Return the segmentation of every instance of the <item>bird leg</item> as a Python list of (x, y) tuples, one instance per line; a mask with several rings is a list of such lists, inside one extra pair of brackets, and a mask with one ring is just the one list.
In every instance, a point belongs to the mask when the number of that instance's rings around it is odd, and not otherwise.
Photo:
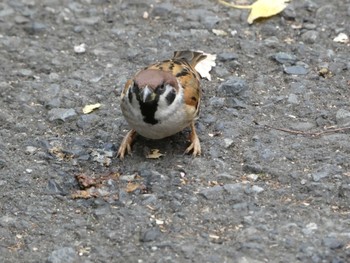
[(185, 150), (185, 153), (188, 153), (193, 150), (193, 156), (196, 156), (201, 154), (201, 148), (199, 139), (197, 135), (194, 123), (193, 121), (190, 126), (191, 128), (190, 140), (191, 142), (190, 146)]
[(136, 131), (133, 129), (127, 133), (123, 139), (118, 151), (117, 156), (118, 157), (121, 159), (124, 159), (125, 154), (131, 154), (131, 145), (133, 141), (136, 136)]

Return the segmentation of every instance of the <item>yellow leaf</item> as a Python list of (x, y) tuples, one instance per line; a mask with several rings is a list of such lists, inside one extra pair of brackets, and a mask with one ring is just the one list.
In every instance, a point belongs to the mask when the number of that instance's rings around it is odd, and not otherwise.
[(269, 17), (277, 14), (281, 12), (287, 7), (289, 0), (259, 0), (252, 5), (252, 9), (247, 21), (248, 21), (249, 24), (252, 24), (255, 19), (262, 17)]
[(99, 103), (95, 103), (97, 104), (92, 104), (84, 106), (83, 111), (84, 114), (86, 114), (90, 113), (96, 109), (100, 108), (101, 104)]
[(255, 19), (263, 17), (269, 17), (277, 14), (284, 10), (287, 6), (289, 1), (291, 0), (258, 0), (251, 5), (238, 5), (232, 4), (222, 0), (219, 0), (220, 3), (227, 6), (240, 9), (251, 9), (251, 12), (247, 20), (249, 24), (252, 24)]
[(152, 149), (150, 153), (146, 156), (146, 158), (151, 159), (157, 159), (164, 155), (165, 154), (160, 153), (158, 149)]

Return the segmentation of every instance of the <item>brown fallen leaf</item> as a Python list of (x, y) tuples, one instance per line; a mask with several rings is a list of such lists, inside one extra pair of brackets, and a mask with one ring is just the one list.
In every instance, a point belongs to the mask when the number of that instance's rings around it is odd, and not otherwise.
[(234, 5), (236, 4), (229, 3), (223, 0), (217, 0), (223, 5), (239, 9), (251, 9), (251, 11), (247, 21), (251, 25), (255, 19), (265, 17), (269, 17), (277, 14), (281, 12), (288, 6), (288, 2), (290, 2), (290, 0), (258, 0), (251, 5)]
[(161, 152), (157, 149), (151, 149), (150, 153), (146, 156), (146, 158), (151, 159), (158, 159), (165, 154), (159, 153)]
[(129, 182), (126, 188), (126, 192), (130, 193), (135, 191), (140, 188), (140, 184), (138, 183), (133, 182)]
[(75, 192), (71, 194), (71, 198), (76, 199), (88, 199), (92, 197), (96, 197), (96, 195), (91, 193), (91, 191), (89, 190), (79, 190), (75, 191)]

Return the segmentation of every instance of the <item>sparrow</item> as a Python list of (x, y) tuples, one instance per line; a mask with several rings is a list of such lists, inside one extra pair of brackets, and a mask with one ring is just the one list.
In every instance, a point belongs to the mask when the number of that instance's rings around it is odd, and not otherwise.
[(200, 51), (175, 51), (172, 59), (167, 60), (150, 65), (137, 72), (133, 78), (127, 81), (121, 94), (121, 109), (123, 114), (131, 129), (125, 136), (119, 148), (117, 155), (122, 160), (127, 153), (131, 154), (131, 145), (137, 134), (150, 139), (161, 139), (175, 134), (181, 131), (187, 127), (191, 127), (190, 140), (191, 143), (185, 151), (186, 154), (192, 151), (193, 156), (201, 155), (201, 149), (200, 142), (195, 127), (195, 121), (198, 117), (201, 98), (200, 78), (205, 78), (210, 80), (210, 76), (209, 72), (215, 64), (215, 55), (207, 54)]

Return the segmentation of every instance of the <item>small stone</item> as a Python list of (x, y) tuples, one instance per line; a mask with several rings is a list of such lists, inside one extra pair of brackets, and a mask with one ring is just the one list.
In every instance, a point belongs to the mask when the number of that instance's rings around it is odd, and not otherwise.
[(301, 35), (301, 39), (307, 44), (314, 44), (318, 38), (319, 33), (317, 31), (313, 30), (308, 30), (310, 31), (307, 31)]
[(308, 73), (308, 69), (302, 66), (297, 65), (295, 66), (290, 66), (284, 67), (284, 73), (291, 75), (306, 75)]
[(243, 190), (243, 185), (240, 183), (236, 183), (234, 184), (227, 184), (223, 185), (223, 188), (227, 193), (232, 194), (236, 194), (242, 192), (243, 192), (244, 188)]
[(258, 193), (260, 193), (264, 191), (264, 187), (263, 189), (262, 187), (255, 185), (252, 186), (252, 191)]
[(95, 126), (99, 120), (100, 119), (98, 115), (91, 113), (93, 114), (84, 115), (80, 116), (80, 117), (77, 122), (77, 126), (82, 129), (87, 130), (85, 129), (91, 128)]
[(294, 55), (288, 53), (282, 52), (277, 52), (273, 57), (276, 61), (282, 64), (295, 64), (297, 61), (297, 57)]
[(350, 125), (350, 111), (348, 111), (344, 109), (339, 109), (336, 114), (336, 120), (337, 124), (342, 126), (346, 126)]
[(224, 141), (224, 148), (226, 148), (226, 149), (230, 147), (233, 143), (234, 141), (233, 140), (229, 138), (225, 138)]
[(157, 198), (156, 195), (152, 194), (145, 194), (141, 196), (143, 200), (142, 203), (142, 205), (146, 206), (149, 205), (153, 205), (157, 202)]
[(100, 20), (101, 18), (98, 16), (92, 16), (90, 17), (81, 18), (80, 17), (79, 22), (85, 25), (93, 26), (93, 25), (97, 24)]
[(344, 246), (343, 242), (334, 237), (326, 237), (322, 239), (323, 243), (323, 244), (331, 249), (339, 249), (343, 247)]
[(47, 187), (50, 192), (57, 194), (62, 194), (64, 191), (60, 185), (53, 179), (49, 179), (51, 180), (48, 180), (48, 184)]
[[(167, 17), (171, 16), (171, 12), (173, 8), (173, 5), (169, 3), (163, 3), (161, 4), (157, 4), (153, 9), (151, 15), (154, 17)], [(144, 17), (144, 19), (148, 19), (146, 18)]]
[(141, 242), (147, 242), (154, 241), (158, 239), (160, 237), (161, 233), (158, 229), (152, 228), (147, 230), (142, 234), (142, 235), (140, 239)]
[(299, 131), (307, 131), (315, 127), (315, 124), (308, 122), (299, 122), (295, 123), (291, 125), (290, 124), (291, 129)]
[(228, 80), (221, 84), (220, 85), (218, 89), (218, 93), (223, 96), (235, 96), (240, 95), (245, 92), (248, 88), (248, 86), (245, 80), (237, 77), (230, 77)]
[(17, 75), (21, 77), (28, 77), (33, 76), (33, 71), (29, 69), (21, 69), (17, 71)]
[(3, 6), (1, 7), (4, 9), (0, 10), (0, 18), (9, 17), (7, 16), (13, 15), (15, 11), (13, 10), (15, 9), (9, 8), (3, 8)]
[(30, 154), (34, 154), (37, 150), (39, 148), (32, 146), (27, 146), (25, 149), (25, 153)]
[(225, 52), (218, 55), (218, 60), (223, 62), (235, 60), (239, 57), (238, 56), (236, 53), (234, 53)]
[(86, 52), (86, 45), (87, 44), (83, 43), (82, 44), (74, 46), (74, 52), (78, 54), (81, 54)]
[(222, 192), (223, 194), (224, 188), (221, 186), (217, 185), (212, 187), (203, 189), (198, 193), (203, 196), (207, 199), (209, 200), (213, 200), (218, 199), (222, 197)]
[(77, 262), (78, 260), (77, 255), (75, 251), (72, 247), (63, 247), (56, 250), (54, 250), (48, 258), (47, 261), (49, 263), (70, 263)]
[(288, 103), (293, 104), (299, 104), (298, 96), (295, 94), (290, 94), (288, 98)]
[(264, 45), (271, 48), (274, 48), (278, 47), (280, 43), (279, 39), (275, 36), (273, 36), (266, 38), (264, 41)]
[(317, 224), (313, 222), (310, 223), (305, 226), (306, 227), (302, 229), (302, 232), (307, 235), (309, 235), (313, 233), (315, 229), (316, 231), (318, 228)]
[(319, 171), (317, 172), (316, 172), (311, 175), (313, 180), (313, 181), (317, 182), (324, 178), (328, 177), (330, 175), (329, 172), (325, 171)]
[(210, 105), (217, 108), (223, 107), (225, 104), (225, 98), (213, 97), (209, 99), (209, 105)]
[(70, 109), (58, 108), (53, 108), (55, 109), (51, 109), (48, 113), (49, 119), (49, 121), (58, 121), (56, 120), (65, 121), (71, 119), (71, 118), (76, 116), (77, 114), (75, 110), (71, 108)]
[(35, 34), (40, 33), (46, 30), (47, 26), (48, 25), (38, 22), (34, 22), (30, 24), (28, 22), (24, 28), (24, 29), (27, 33), (32, 35)]
[(256, 174), (248, 174), (246, 177), (251, 180), (254, 181), (258, 181), (256, 180), (260, 177)]
[(31, 21), (27, 18), (23, 16), (19, 15), (15, 16), (14, 20), (16, 24), (25, 24), (30, 22)]

